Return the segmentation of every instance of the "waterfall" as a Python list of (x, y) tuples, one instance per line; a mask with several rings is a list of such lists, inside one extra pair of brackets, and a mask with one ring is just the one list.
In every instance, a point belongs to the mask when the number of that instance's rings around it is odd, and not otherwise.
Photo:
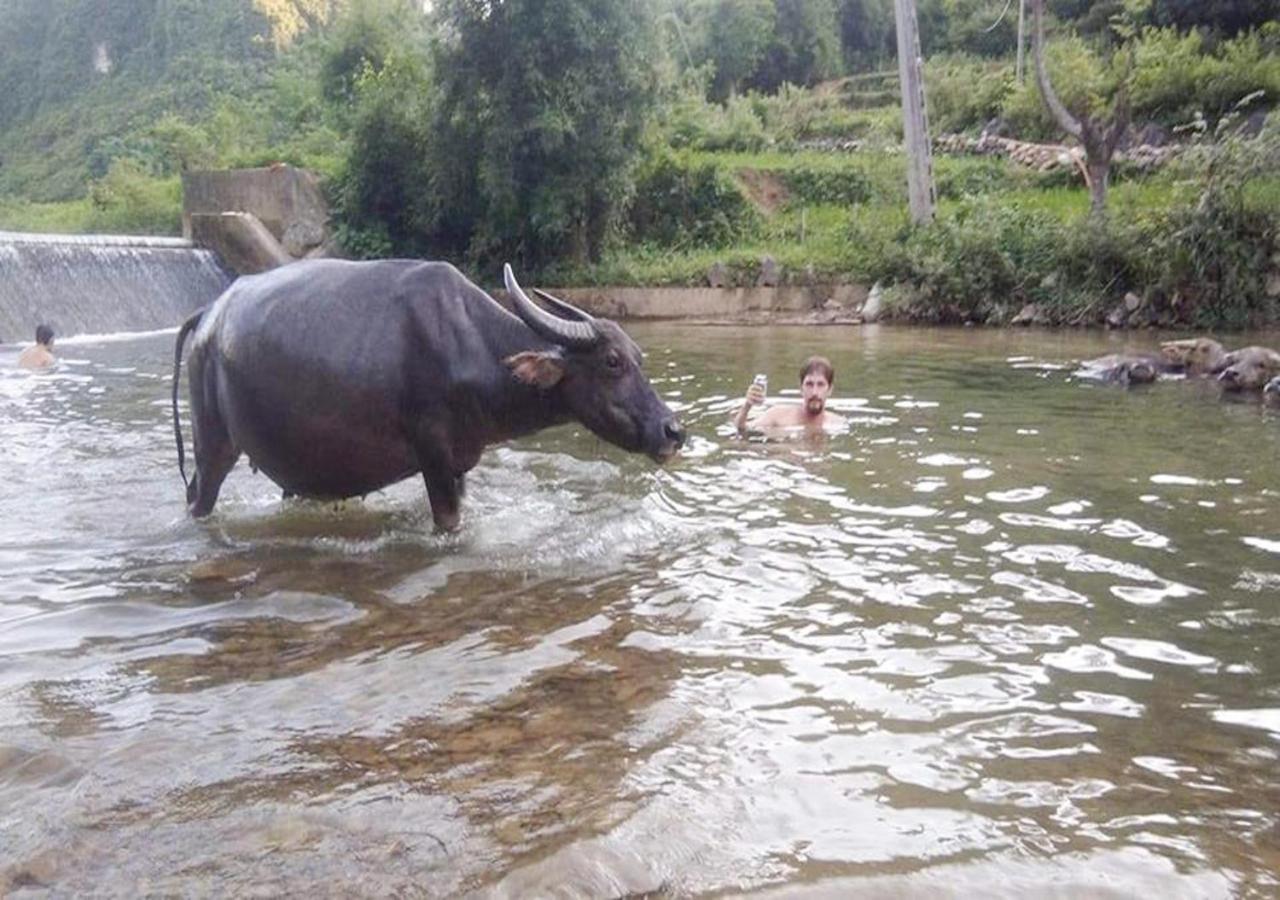
[(216, 298), (234, 278), (211, 252), (196, 248), (191, 242), (177, 238), (27, 234), (0, 231), (0, 342), (31, 341), (37, 324), (48, 323), (59, 337), (77, 334), (154, 330), (178, 326), (193, 311)]

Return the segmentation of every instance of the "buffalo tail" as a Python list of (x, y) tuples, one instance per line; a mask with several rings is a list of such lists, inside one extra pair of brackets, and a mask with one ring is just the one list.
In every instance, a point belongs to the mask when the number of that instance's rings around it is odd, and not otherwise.
[(174, 430), (178, 459), (179, 469), (185, 486), (190, 486), (185, 472), (184, 447), (182, 433), (179, 419), (178, 398), (183, 347), (187, 337), (199, 324), (206, 310), (202, 309), (191, 316), (183, 323), (177, 335), (174, 356), (174, 366), (172, 390), (172, 403)]

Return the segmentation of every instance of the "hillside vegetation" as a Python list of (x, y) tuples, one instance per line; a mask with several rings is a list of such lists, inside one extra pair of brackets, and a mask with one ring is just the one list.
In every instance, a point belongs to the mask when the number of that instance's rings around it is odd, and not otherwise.
[[(1279, 311), (1266, 285), (1280, 252), (1280, 155), (1276, 123), (1261, 124), (1280, 91), (1278, 4), (1159, 0), (1101, 3), (1050, 0), (1049, 66), (1064, 102), (1078, 114), (1105, 114), (1123, 97), (1137, 128), (1183, 145), (1171, 163), (1153, 171), (1119, 163), (1104, 220), (1088, 222), (1089, 197), (1072, 166), (1039, 171), (993, 156), (935, 156), (938, 220), (920, 229), (906, 222), (891, 0), (438, 0), (429, 16), (408, 0), (11, 0), (0, 13), (0, 229), (174, 233), (179, 228), (179, 173), (185, 169), (289, 161), (325, 175), (339, 238), (352, 256), (414, 255), (446, 258), (483, 277), (509, 259), (559, 284), (701, 284), (714, 264), (734, 283), (754, 283), (766, 255), (778, 263), (785, 281), (883, 280), (901, 316), (934, 321), (1002, 322), (1033, 301), (1041, 321), (1100, 323), (1129, 291), (1144, 301), (1130, 322), (1235, 326), (1275, 322)], [(1032, 141), (1062, 141), (1032, 79), (1016, 82), (1013, 23), (996, 0), (919, 0), (932, 133), (992, 130)]]

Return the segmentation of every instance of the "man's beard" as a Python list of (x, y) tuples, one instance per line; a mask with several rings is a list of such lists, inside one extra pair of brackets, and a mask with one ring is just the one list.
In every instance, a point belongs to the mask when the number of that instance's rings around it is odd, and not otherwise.
[(813, 397), (805, 400), (805, 409), (808, 414), (812, 416), (816, 416), (822, 414), (825, 406), (825, 401), (821, 398), (817, 397)]

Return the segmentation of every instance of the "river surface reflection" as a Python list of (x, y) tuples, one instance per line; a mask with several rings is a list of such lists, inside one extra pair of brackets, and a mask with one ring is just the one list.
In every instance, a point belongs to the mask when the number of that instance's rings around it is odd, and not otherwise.
[[(1072, 379), (1070, 361), (1119, 349), (1108, 335), (945, 330), (635, 327), (652, 379), (691, 430), (687, 452), (661, 471), (568, 426), (489, 451), (471, 478), (459, 535), (435, 537), (419, 480), (343, 505), (291, 502), (241, 462), (207, 523), (185, 517), (167, 404), (173, 334), (62, 343), (59, 369), (34, 376), (12, 370), (13, 347), (0, 353), (0, 892), (101, 895), (287, 893), (594, 897), (756, 892), (797, 896), (1079, 895), (1270, 896), (1280, 889), (1280, 490), (1280, 417), (1249, 403), (1222, 403), (1208, 383), (1170, 381), (1132, 392)], [(738, 441), (726, 425), (753, 373), (766, 371), (776, 393), (813, 351), (836, 362), (836, 406), (851, 430), (818, 443)]]

